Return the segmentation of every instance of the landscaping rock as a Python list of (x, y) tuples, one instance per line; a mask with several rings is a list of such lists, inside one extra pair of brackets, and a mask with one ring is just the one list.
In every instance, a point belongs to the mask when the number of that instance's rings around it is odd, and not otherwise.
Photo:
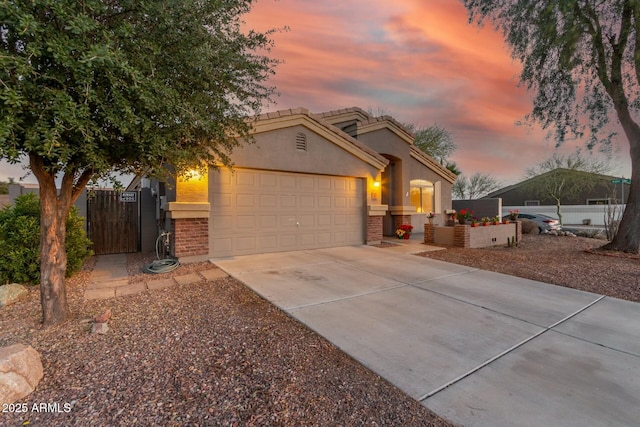
[(107, 309), (104, 313), (95, 317), (94, 320), (95, 323), (106, 323), (110, 319), (111, 315), (112, 314), (111, 309)]
[(93, 323), (91, 333), (94, 334), (105, 334), (108, 332), (109, 328), (107, 324), (108, 323)]
[(22, 297), (28, 294), (28, 290), (25, 286), (18, 284), (14, 283), (0, 286), (0, 307), (12, 304)]
[(38, 352), (30, 346), (19, 344), (0, 348), (0, 404), (3, 405), (12, 403), (24, 397), (33, 392), (40, 381), (43, 377), (43, 368), (40, 356)]

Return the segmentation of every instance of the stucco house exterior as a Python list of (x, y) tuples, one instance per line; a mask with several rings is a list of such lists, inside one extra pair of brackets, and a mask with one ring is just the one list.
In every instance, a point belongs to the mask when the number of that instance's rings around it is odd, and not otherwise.
[(179, 177), (174, 189), (167, 196), (167, 219), (170, 223), (173, 255), (185, 261), (216, 257), (362, 244), (377, 244), (386, 235), (392, 235), (399, 224), (412, 224), (416, 231), (421, 231), (428, 211), (439, 213), (451, 208), (451, 188), (456, 176), (413, 145), (413, 135), (390, 116), (373, 117), (358, 107), (315, 114), (302, 107), (259, 115), (253, 123), (252, 136), (255, 142), (236, 148), (232, 153), (233, 171), (223, 168), (209, 171), (208, 176), (186, 179)]

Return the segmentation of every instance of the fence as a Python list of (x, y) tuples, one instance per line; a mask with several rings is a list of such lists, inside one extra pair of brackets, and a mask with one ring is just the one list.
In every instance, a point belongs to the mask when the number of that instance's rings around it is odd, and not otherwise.
[[(601, 226), (605, 225), (604, 219), (607, 214), (607, 209), (615, 206), (618, 208), (618, 212), (623, 213), (625, 205), (561, 205), (562, 221), (564, 225), (581, 225), (588, 221), (590, 225)], [(556, 206), (502, 206), (502, 216), (509, 214), (509, 210), (518, 210), (522, 213), (536, 214), (534, 213), (544, 214), (556, 218), (558, 217), (557, 213)]]

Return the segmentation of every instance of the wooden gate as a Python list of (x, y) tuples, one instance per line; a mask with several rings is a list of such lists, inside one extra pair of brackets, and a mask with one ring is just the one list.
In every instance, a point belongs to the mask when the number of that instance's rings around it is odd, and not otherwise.
[(93, 244), (92, 249), (96, 255), (106, 254), (138, 252), (139, 248), (139, 192), (118, 192), (110, 190), (96, 190), (90, 191), (87, 198), (88, 202), (87, 216), (88, 226), (88, 236)]

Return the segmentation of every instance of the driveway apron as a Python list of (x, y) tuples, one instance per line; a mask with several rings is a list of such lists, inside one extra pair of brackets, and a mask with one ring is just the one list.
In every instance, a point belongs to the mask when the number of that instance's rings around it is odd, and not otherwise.
[(640, 416), (640, 305), (599, 295), (368, 246), (345, 247), (214, 259), (215, 264), (268, 300), (326, 338), (354, 358), (444, 418), (463, 426), (637, 426)]

